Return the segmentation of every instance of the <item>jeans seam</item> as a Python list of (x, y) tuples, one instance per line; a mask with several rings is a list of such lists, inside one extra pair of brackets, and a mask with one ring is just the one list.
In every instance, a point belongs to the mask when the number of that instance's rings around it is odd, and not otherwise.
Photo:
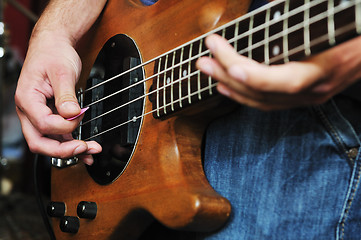
[[(342, 211), (336, 228), (336, 239), (344, 240), (345, 234), (345, 227), (347, 218), (357, 191), (360, 182), (361, 174), (361, 165), (359, 162), (354, 160), (358, 158), (353, 158), (349, 156), (347, 147), (341, 136), (340, 136), (338, 132), (333, 126), (327, 116), (322, 109), (320, 105), (314, 108), (316, 113), (320, 118), (321, 121), (329, 132), (338, 146), (342, 149), (353, 167), (352, 176), (351, 176), (349, 185)], [(337, 111), (337, 107), (335, 105), (336, 109)]]
[[(348, 151), (342, 139), (334, 128), (324, 112), (319, 108), (321, 107), (314, 108), (321, 120), (334, 138), (336, 143), (340, 146), (346, 155), (348, 156), (347, 154)], [(349, 157), (348, 158), (348, 159), (353, 165), (353, 159)]]
[[(347, 195), (345, 206), (342, 211), (342, 214), (339, 221), (337, 228), (337, 239), (340, 235), (340, 240), (344, 240), (344, 236), (345, 232), (344, 233), (345, 228), (345, 224), (355, 196), (357, 190), (360, 182), (361, 174), (361, 165), (358, 160), (355, 165), (355, 170), (351, 178), (349, 193)], [(339, 228), (341, 228), (341, 233), (339, 233)]]

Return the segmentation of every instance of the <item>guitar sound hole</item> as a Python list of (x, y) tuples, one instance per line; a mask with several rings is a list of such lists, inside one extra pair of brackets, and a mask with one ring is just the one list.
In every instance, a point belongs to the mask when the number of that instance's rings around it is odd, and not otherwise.
[[(100, 154), (94, 155), (94, 164), (86, 167), (90, 175), (98, 184), (109, 184), (119, 177), (129, 163), (131, 157), (138, 138), (144, 105), (144, 83), (140, 83), (144, 76), (143, 69), (135, 66), (140, 65), (140, 57), (135, 43), (128, 37), (124, 35), (117, 35), (108, 40), (100, 52), (93, 67), (89, 78), (87, 82), (87, 89), (84, 94), (83, 105), (90, 107), (82, 122), (81, 135), (81, 139), (95, 140), (102, 145), (103, 150)], [(114, 80), (106, 81), (112, 77), (117, 76)], [(125, 74), (120, 74), (130, 69), (134, 69), (129, 71)]]

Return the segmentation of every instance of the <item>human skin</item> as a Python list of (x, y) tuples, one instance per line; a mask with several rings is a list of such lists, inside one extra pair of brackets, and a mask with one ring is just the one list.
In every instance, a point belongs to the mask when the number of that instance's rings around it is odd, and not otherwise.
[[(65, 119), (71, 118), (79, 114), (81, 110), (78, 104), (75, 94), (75, 86), (81, 71), (81, 61), (75, 49), (76, 43), (91, 26), (99, 15), (105, 4), (105, 0), (80, 1), (76, 0), (52, 0), (34, 28), (26, 58), (19, 79), (15, 97), (17, 111), (25, 138), (32, 152), (59, 158), (66, 158), (78, 156), (87, 164), (92, 164), (93, 160), (91, 155), (101, 152), (102, 148), (99, 144), (93, 141), (82, 141), (73, 139), (71, 133), (79, 124), (81, 117), (70, 121)], [(290, 62), (282, 65), (266, 66), (240, 55), (230, 46), (226, 40), (216, 35), (212, 35), (206, 38), (206, 44), (215, 58), (202, 57), (197, 62), (197, 67), (205, 73), (210, 75), (219, 81), (217, 88), (220, 93), (242, 104), (265, 110), (278, 110), (323, 103), (355, 82), (361, 77), (361, 37), (356, 38), (317, 55), (300, 62)]]

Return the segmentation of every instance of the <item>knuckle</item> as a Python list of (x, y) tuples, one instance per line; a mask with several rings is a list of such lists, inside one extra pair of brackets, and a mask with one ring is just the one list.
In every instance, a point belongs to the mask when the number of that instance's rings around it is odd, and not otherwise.
[(41, 120), (38, 120), (36, 124), (37, 128), (40, 133), (45, 134), (49, 133), (50, 127), (48, 123), (47, 122), (40, 119)]
[(15, 105), (19, 107), (21, 110), (20, 106), (22, 105), (21, 102), (22, 98), (21, 97), (22, 94), (19, 93), (19, 89), (18, 91), (17, 89), (14, 95), (14, 99)]
[(41, 153), (41, 147), (40, 145), (35, 142), (37, 141), (29, 141), (28, 144), (29, 150), (34, 153)]
[(288, 88), (287, 89), (287, 93), (290, 94), (296, 94), (302, 92), (306, 87), (304, 83), (303, 79), (297, 79), (295, 80), (290, 83)]

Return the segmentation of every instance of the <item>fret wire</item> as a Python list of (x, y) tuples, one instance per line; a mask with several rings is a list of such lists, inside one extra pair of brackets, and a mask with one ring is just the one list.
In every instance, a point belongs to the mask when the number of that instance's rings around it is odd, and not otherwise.
[[(328, 17), (328, 13), (322, 13), (310, 18), (310, 24), (315, 23), (319, 21)], [(250, 51), (250, 47), (252, 49), (254, 49), (263, 45), (264, 45), (264, 41), (263, 40), (256, 43), (251, 46), (244, 49), (238, 52), (238, 53), (243, 54)], [(290, 28), (288, 28), (288, 33), (293, 32), (294, 32), (303, 28), (303, 23), (300, 23), (295, 25)], [(275, 34), (270, 37), (270, 41), (275, 40), (283, 36), (283, 32), (278, 32), (280, 33)], [(344, 10), (344, 8), (336, 8), (336, 12), (335, 10), (334, 13)], [(240, 38), (235, 38), (237, 39), (232, 39), (229, 41), (235, 41), (239, 39)], [(312, 5), (312, 0), (311, 3)]]
[[(168, 70), (161, 70), (163, 71), (158, 70), (158, 73), (134, 84), (132, 85), (134, 86), (149, 80), (155, 77), (159, 76), (167, 71)], [(314, 23), (325, 18), (325, 14), (328, 15), (325, 13), (312, 17), (310, 20), (310, 23)], [(262, 41), (238, 52), (242, 54), (245, 52), (258, 47), (262, 45)], [(298, 24), (289, 29), (288, 32), (293, 32), (299, 29), (302, 29), (302, 25)], [(206, 54), (210, 54), (209, 50), (204, 51), (201, 56), (197, 55), (190, 58), (188, 60), (191, 61), (202, 56)], [(89, 107), (105, 99), (110, 97), (111, 95), (108, 96), (98, 100), (91, 103), (84, 107)], [(271, 41), (278, 38), (283, 36), (282, 32), (272, 36), (270, 39)], [(132, 87), (133, 86), (129, 86), (125, 88), (124, 88), (117, 92), (112, 94), (113, 95), (120, 93)], [(243, 34), (234, 39), (230, 39), (229, 42), (236, 41), (245, 35)], [(338, 7), (335, 12), (341, 11), (347, 9), (342, 7)], [(172, 67), (176, 67), (182, 64), (187, 63), (187, 60), (185, 60), (180, 63)], [(287, 14), (287, 17), (291, 16), (292, 11)], [(311, 6), (313, 6), (311, 1)]]
[[(309, 20), (310, 16), (310, 8), (306, 8), (306, 9), (304, 13), (304, 36), (305, 54), (306, 56), (310, 56), (311, 55), (310, 40), (310, 24)], [(305, 0), (306, 4), (309, 5), (310, 0)]]
[[(163, 82), (163, 86), (165, 86), (169, 85), (168, 84), (168, 79), (166, 73), (164, 73)], [(166, 103), (166, 88), (164, 87), (163, 90), (163, 107)], [(165, 68), (167, 68), (168, 62), (168, 56), (170, 55), (166, 55), (165, 62)], [(167, 115), (167, 111), (165, 106), (163, 110), (165, 115), (166, 113)]]
[[(157, 112), (157, 116), (160, 117), (159, 106), (160, 105), (159, 100), (160, 96), (159, 95), (159, 88), (160, 76), (162, 75), (158, 75), (157, 78), (157, 90), (156, 88), (157, 93), (156, 100), (157, 110), (158, 108)], [(160, 72), (161, 68), (161, 66), (162, 58), (160, 58), (158, 62), (158, 72)]]
[[(173, 105), (174, 95), (173, 93), (174, 89), (174, 83), (173, 85), (174, 77), (174, 72), (175, 68), (172, 68), (171, 77), (171, 108), (173, 112), (174, 110), (174, 103)], [(173, 52), (172, 62), (172, 66), (176, 65), (175, 64), (175, 59), (176, 51)]]
[[(253, 37), (252, 33), (248, 35), (248, 46), (252, 46), (253, 44)], [(254, 19), (254, 15), (251, 15), (249, 25), (249, 29), (253, 29)], [(252, 50), (249, 50), (248, 53), (248, 58), (252, 59)]]
[(334, 14), (334, 0), (328, 0), (328, 11), (327, 9), (328, 15), (328, 27), (329, 39), (329, 43), (332, 47), (336, 42), (335, 37), (335, 31)]
[[(160, 59), (168, 54), (181, 48), (189, 45), (210, 34), (215, 33), (221, 28), (224, 28), (249, 17), (252, 22), (248, 31), (240, 35), (238, 39), (242, 37), (247, 37), (251, 34), (260, 30), (264, 27), (264, 25), (271, 24), (278, 22), (271, 20), (270, 23), (266, 23), (262, 26), (258, 26), (253, 29), (253, 16), (258, 13), (263, 11), (267, 7), (265, 6), (257, 9), (252, 12), (250, 16), (247, 14), (240, 17), (222, 26), (194, 39), (194, 40), (185, 43), (174, 49), (164, 53), (153, 59), (147, 61), (137, 66), (127, 70), (104, 81), (98, 84), (84, 90), (84, 93), (98, 87), (127, 74), (134, 70), (145, 66), (155, 61)], [(163, 70), (155, 74), (138, 82), (135, 84), (140, 84), (149, 80), (163, 73), (168, 70)], [(302, 11), (300, 8), (294, 9), (290, 12), (288, 16), (294, 15)], [(311, 7), (320, 4), (316, 1), (311, 1)], [(269, 6), (277, 5), (276, 2), (278, 1), (274, 1), (266, 5)], [(281, 16), (278, 20), (284, 20), (286, 16)], [(180, 64), (186, 63), (185, 61)], [(252, 46), (252, 40), (250, 44)], [(122, 89), (127, 90), (128, 88)], [(326, 0), (321, 1), (325, 2)], [(282, 0), (285, 1), (287, 0)]]
[[(335, 35), (341, 34), (349, 30), (355, 29), (354, 28), (354, 23), (352, 23), (343, 28), (336, 31)], [(313, 45), (321, 42), (325, 40), (327, 41), (328, 37), (327, 35), (322, 38), (319, 38), (314, 41), (312, 41), (311, 45)], [(154, 94), (152, 93), (157, 92), (157, 94), (159, 94), (159, 90), (155, 90), (148, 94)], [(271, 62), (273, 62), (277, 61), (277, 57), (271, 59)], [(161, 57), (159, 60), (159, 64), (158, 68), (160, 69), (161, 63)], [(291, 51), (293, 53), (299, 51), (298, 49), (295, 49)], [(153, 110), (159, 112), (159, 107), (158, 105), (158, 110)], [(180, 99), (184, 99), (186, 97), (183, 97)], [(159, 86), (159, 83), (156, 84)], [(159, 80), (159, 76), (158, 74), (158, 78)], [(167, 86), (163, 86), (163, 88), (165, 87)], [(215, 84), (212, 85), (215, 86)]]
[(224, 28), (223, 27), (221, 36), (224, 38), (226, 37), (226, 28)]
[[(93, 89), (105, 84), (129, 73), (134, 70), (145, 66), (160, 59), (168, 54), (181, 48), (189, 45), (211, 34), (216, 33), (219, 29), (227, 27), (232, 25), (237, 22), (239, 22), (245, 19), (250, 18), (253, 22), (253, 17), (254, 15), (263, 11), (269, 7), (275, 6), (287, 0), (281, 0), (279, 1), (274, 1), (266, 5), (255, 10), (248, 14), (246, 14), (232, 21), (209, 32), (181, 45), (176, 48), (162, 54), (154, 58), (142, 63), (137, 66), (127, 70), (106, 80), (105, 80), (98, 84), (88, 88), (84, 90), (84, 94), (85, 93)], [(251, 29), (241, 35), (244, 36), (249, 36), (246, 34), (251, 34), (261, 29), (264, 26), (259, 26), (253, 29), (253, 23)], [(161, 72), (135, 83), (140, 84), (149, 80), (157, 76), (157, 74), (163, 74)], [(296, 14), (302, 11), (299, 6), (299, 8), (293, 10), (290, 12)], [(321, 3), (317, 1), (312, 1), (311, 4), (313, 6)], [(271, 21), (271, 22), (267, 24), (272, 24), (276, 22)], [(285, 16), (284, 16), (279, 19), (283, 20)], [(325, 3), (325, 0), (321, 1)]]
[[(182, 96), (182, 81), (179, 81), (179, 98), (183, 97)], [(180, 62), (184, 61), (183, 60), (184, 50), (184, 48), (181, 48)], [(179, 70), (179, 73), (180, 79), (183, 75), (182, 66), (183, 66), (181, 63)], [(180, 107), (181, 108), (183, 107), (181, 99), (179, 103)]]
[[(88, 123), (108, 114), (125, 106), (139, 100), (157, 92), (157, 90), (153, 90), (153, 91), (146, 94), (137, 98), (132, 100), (129, 102), (109, 111), (98, 116), (90, 120), (89, 120), (81, 125), (82, 126)], [(335, 31), (336, 36), (341, 35), (355, 28), (353, 23), (351, 23), (338, 30)], [(311, 46), (313, 46), (326, 41), (328, 40), (328, 34), (326, 34), (316, 39), (311, 41)], [(303, 45), (298, 47), (290, 50), (291, 54), (297, 53), (298, 52), (303, 51)], [(270, 59), (270, 63), (272, 63), (276, 62), (281, 59), (277, 56)], [(209, 86), (202, 89), (212, 88), (214, 87), (219, 83), (217, 82), (216, 82)], [(195, 76), (199, 71), (198, 69), (197, 71), (190, 74), (191, 76)], [(185, 79), (187, 77), (183, 77), (180, 79), (175, 80), (177, 81), (181, 81)], [(186, 98), (189, 96), (185, 96), (180, 99), (176, 100), (176, 102)], [(198, 93), (197, 92), (195, 92), (190, 95), (194, 95)], [(164, 88), (168, 86), (163, 86), (160, 88)], [(151, 112), (157, 111), (157, 109), (155, 109)], [(128, 122), (133, 121), (134, 121), (134, 119), (133, 119)], [(148, 114), (147, 112), (145, 115)]]
[[(239, 32), (239, 22), (237, 22), (235, 26), (234, 37), (238, 36)], [(238, 41), (234, 41), (234, 48), (237, 52), (238, 50)]]
[[(208, 76), (208, 86), (211, 86), (212, 84), (212, 77), (210, 76)], [(209, 95), (213, 95), (213, 91), (212, 88), (209, 88)]]
[[(198, 76), (197, 74), (197, 79), (198, 95), (198, 99), (200, 100), (202, 99), (201, 92), (199, 91), (201, 88), (201, 81), (200, 83), (201, 72), (199, 72)], [(202, 52), (202, 49), (203, 39), (201, 39), (200, 42), (198, 52), (199, 56)]]
[[(284, 34), (282, 38), (283, 42), (283, 58), (285, 63), (289, 62), (289, 55), (288, 48), (289, 50), (288, 35), (288, 18), (285, 18), (283, 21), (283, 30)], [(289, 0), (287, 0), (285, 1), (284, 10), (284, 15), (289, 14)]]
[(356, 0), (355, 13), (356, 30), (358, 34), (361, 34), (361, 0)]
[[(190, 104), (192, 103), (191, 98), (191, 84), (190, 80), (191, 66), (191, 60), (189, 60), (188, 63), (188, 103)], [(189, 55), (189, 59), (191, 59), (192, 58), (193, 44), (192, 42), (190, 45)]]
[[(127, 121), (111, 128), (85, 139), (85, 141), (92, 139), (108, 132), (122, 126), (131, 122), (134, 121), (134, 118), (132, 119)], [(344, 33), (353, 29), (354, 29), (354, 25), (353, 23), (346, 26), (339, 30), (336, 30), (335, 35), (340, 35)], [(323, 42), (328, 40), (328, 35), (324, 35), (324, 36), (311, 41), (311, 46), (318, 44), (319, 42)], [(158, 109), (154, 109), (150, 111), (143, 114), (139, 116), (135, 117), (135, 121), (136, 120), (147, 115), (160, 110)], [(217, 86), (218, 82), (216, 82), (211, 85), (204, 88), (200, 90), (202, 91), (207, 91), (210, 86), (212, 88)], [(303, 47), (299, 46), (297, 50), (297, 51), (292, 49), (290, 52), (294, 52), (303, 51)], [(272, 57), (271, 62), (277, 62), (278, 60)], [(188, 97), (189, 96), (185, 96), (180, 99), (179, 99), (175, 101), (179, 101)], [(195, 92), (191, 94), (192, 96), (198, 93), (196, 92)], [(170, 104), (171, 103), (169, 103), (165, 105), (165, 107)], [(144, 96), (143, 96), (141, 97), (146, 97)]]
[[(264, 50), (264, 60), (265, 64), (269, 65), (269, 27), (270, 27), (269, 25), (265, 27), (264, 36), (265, 43)], [(266, 12), (265, 22), (269, 22), (270, 20), (270, 7)]]
[[(135, 84), (134, 85), (142, 83), (151, 79), (165, 72), (165, 70), (160, 71), (160, 68), (158, 72), (158, 73), (141, 81), (139, 81)], [(252, 31), (250, 30), (244, 34), (240, 35), (238, 38), (238, 39), (248, 33), (253, 33), (251, 32), (256, 31), (260, 28), (259, 27), (252, 30)], [(146, 62), (136, 67), (136, 68), (148, 64), (155, 60), (150, 60)], [(292, 12), (297, 13), (297, 11), (296, 10), (292, 10), (287, 16), (288, 17), (290, 16)], [(124, 91), (130, 88), (132, 86), (129, 86), (118, 92), (120, 92)], [(159, 96), (158, 94), (157, 101), (157, 105), (159, 105)], [(281, 16), (280, 19), (286, 19), (286, 16)], [(184, 64), (186, 62), (184, 61), (183, 61), (180, 63), (176, 65)], [(191, 58), (194, 59), (199, 57), (201, 56), (195, 56)], [(126, 71), (128, 73), (135, 68), (131, 69)], [(203, 52), (206, 54), (209, 53), (208, 49), (207, 51)], [(311, 6), (314, 6), (313, 2), (311, 2)], [(318, 20), (319, 19), (314, 19), (313, 23), (314, 22)], [(248, 48), (246, 50), (250, 51), (252, 49)], [(256, 47), (258, 45), (256, 44), (252, 47)], [(162, 58), (159, 58), (160, 64)], [(92, 103), (87, 106), (89, 106), (96, 103)], [(184, 44), (184, 46), (187, 46), (187, 44)], [(91, 87), (93, 88), (97, 87), (95, 86)], [(159, 84), (157, 81), (157, 85)], [(164, 54), (161, 55), (164, 56)], [(99, 99), (98, 103), (100, 101)], [(287, 1), (286, 4), (287, 6)], [(97, 84), (100, 85), (102, 84)], [(343, 10), (342, 8), (341, 10)], [(119, 75), (121, 75), (120, 73)], [(113, 78), (115, 78), (114, 76)], [(89, 90), (88, 88), (87, 90)], [(158, 78), (159, 80), (159, 77)]]
[[(210, 76), (208, 76), (208, 86), (211, 86), (212, 84), (212, 77)], [(211, 87), (209, 89), (209, 94), (212, 95), (213, 93), (213, 91)], [(211, 59), (212, 58), (212, 54), (210, 51), (208, 55)]]
[[(339, 36), (343, 34), (353, 30), (354, 28), (354, 23), (351, 23), (335, 31), (335, 36)], [(310, 44), (311, 47), (323, 42), (328, 42), (329, 37), (328, 34), (326, 34), (322, 36), (312, 40)], [(303, 46), (299, 46), (290, 50), (291, 55), (301, 51), (303, 51)], [(281, 59), (283, 59), (279, 56), (278, 56), (271, 58), (271, 64), (280, 60)]]

